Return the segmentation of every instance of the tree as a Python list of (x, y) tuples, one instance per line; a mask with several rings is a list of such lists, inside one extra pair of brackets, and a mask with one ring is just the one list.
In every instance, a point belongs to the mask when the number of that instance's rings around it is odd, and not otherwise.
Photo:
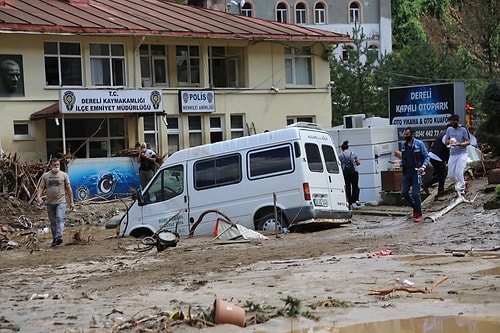
[(368, 116), (379, 116), (388, 117), (387, 104), (387, 95), (382, 96), (381, 89), (377, 86), (374, 73), (378, 63), (379, 59), (377, 54), (378, 50), (367, 47), (365, 41), (365, 36), (362, 29), (358, 24), (353, 29), (351, 45), (344, 46), (342, 59), (334, 58), (330, 60), (331, 75), (331, 79), (334, 83), (332, 90), (332, 126), (343, 124), (343, 115), (364, 113)]
[(485, 117), (479, 128), (477, 133), (478, 141), (484, 143), (488, 144), (492, 147), (494, 156), (499, 154), (496, 148), (500, 147), (500, 83), (495, 80), (492, 80), (485, 91), (483, 99), (482, 106)]

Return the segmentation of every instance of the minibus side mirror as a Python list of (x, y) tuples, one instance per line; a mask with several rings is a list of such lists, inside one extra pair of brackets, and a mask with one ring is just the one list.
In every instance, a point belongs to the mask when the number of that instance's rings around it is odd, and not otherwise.
[(141, 206), (145, 205), (145, 203), (143, 195), (141, 189), (137, 189), (136, 192), (136, 200), (138, 201), (138, 205)]

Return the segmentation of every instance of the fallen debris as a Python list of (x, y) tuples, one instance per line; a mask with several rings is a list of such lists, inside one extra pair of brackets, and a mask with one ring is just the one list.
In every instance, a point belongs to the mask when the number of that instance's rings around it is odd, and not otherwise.
[(448, 276), (445, 275), (439, 280), (434, 283), (430, 291), (426, 288), (427, 289), (414, 288), (398, 287), (382, 290), (370, 289), (371, 293), (369, 293), (369, 295), (373, 295), (380, 296), (387, 295), (395, 292), (396, 291), (405, 291), (409, 293), (418, 293), (427, 294), (434, 293), (436, 288), (442, 283), (448, 279)]

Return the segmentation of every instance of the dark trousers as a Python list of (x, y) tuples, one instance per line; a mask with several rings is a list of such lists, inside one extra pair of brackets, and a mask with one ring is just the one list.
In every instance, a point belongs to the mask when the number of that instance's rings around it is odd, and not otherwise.
[(349, 205), (353, 205), (355, 202), (359, 200), (359, 198), (360, 190), (358, 185), (359, 179), (359, 174), (356, 170), (356, 172), (352, 174), (345, 174), (344, 172), (344, 177), (346, 189), (346, 194), (348, 201)]
[(431, 158), (430, 161), (434, 169), (432, 178), (428, 181), (423, 184), (425, 185), (423, 186), (430, 187), (436, 183), (438, 183), (438, 193), (443, 192), (444, 190), (444, 186), (447, 174), (447, 169), (446, 164), (445, 162), (436, 160)]

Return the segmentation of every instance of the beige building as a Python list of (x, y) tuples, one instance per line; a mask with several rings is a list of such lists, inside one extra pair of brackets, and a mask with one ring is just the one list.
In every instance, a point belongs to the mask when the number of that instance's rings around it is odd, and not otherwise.
[(162, 157), (188, 147), (281, 128), (296, 121), (312, 121), (329, 128), (331, 121), (330, 69), (327, 57), (331, 45), (348, 41), (347, 35), (193, 7), (160, 0), (115, 0), (112, 9), (107, 0), (52, 0), (38, 1), (0, 0), (0, 63), (4, 80), (0, 84), (0, 143), (4, 153), (19, 153), (23, 161), (44, 161), (58, 151), (74, 153), (79, 158), (106, 157), (126, 148), (134, 147), (137, 141), (147, 141)]

